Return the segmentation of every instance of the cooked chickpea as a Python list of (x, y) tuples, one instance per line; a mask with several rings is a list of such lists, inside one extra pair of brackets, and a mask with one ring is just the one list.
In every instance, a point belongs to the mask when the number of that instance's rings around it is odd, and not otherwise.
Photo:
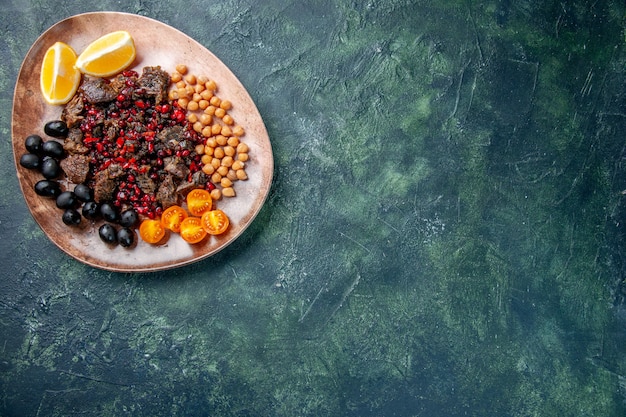
[(205, 113), (209, 115), (214, 115), (215, 113), (216, 107), (211, 105), (208, 105), (204, 111), (204, 113)]
[(210, 126), (206, 126), (201, 130), (203, 131), (201, 133), (203, 137), (208, 137), (212, 136), (212, 132)]
[(237, 160), (235, 160), (231, 168), (236, 171), (239, 170), (243, 169), (245, 167), (245, 163), (241, 161)]
[(202, 158), (201, 156), (201, 161), (203, 165), (208, 165), (210, 164), (212, 159), (213, 159), (212, 156), (207, 153), (203, 153)]
[(187, 109), (191, 111), (195, 111), (198, 110), (199, 106), (197, 102), (192, 100), (188, 102)]
[(217, 145), (216, 138), (214, 137), (209, 137), (206, 141), (206, 146), (213, 148), (215, 148)]
[(170, 100), (177, 100), (179, 98), (178, 91), (176, 90), (171, 90), (168, 94), (169, 101)]
[(212, 92), (206, 89), (200, 93), (203, 99), (209, 101), (213, 96)]
[(180, 108), (186, 109), (189, 102), (190, 101), (186, 98), (179, 98), (178, 100), (178, 104)]
[(184, 88), (177, 88), (179, 89), (175, 90), (179, 98), (188, 98), (189, 96), (187, 90)]
[(216, 142), (219, 146), (223, 146), (227, 145), (227, 138), (224, 136), (220, 134), (219, 133), (216, 137)]
[(214, 157), (211, 161), (211, 165), (216, 169), (218, 169), (221, 165), (221, 160), (218, 158)]
[(222, 176), (218, 173), (220, 172), (214, 172), (211, 176), (211, 182), (215, 183), (213, 184), (217, 184), (221, 182)]
[(215, 170), (213, 166), (211, 164), (207, 164), (202, 167), (202, 172), (205, 174), (210, 176), (214, 174)]
[(239, 125), (238, 125), (233, 128), (233, 134), (240, 137), (244, 135), (245, 133), (245, 131), (243, 127)]
[(208, 115), (203, 113), (203, 114), (200, 115), (199, 119), (201, 123), (205, 126), (211, 125), (212, 123), (212, 116)]
[(186, 82), (191, 85), (195, 85), (197, 81), (196, 81), (197, 79), (195, 75), (194, 74), (190, 74), (186, 76), (185, 79)]
[(219, 124), (216, 123), (211, 126), (211, 127), (213, 134), (218, 135), (216, 134), (220, 134), (222, 130), (222, 126)]
[(239, 143), (236, 150), (237, 150), (237, 153), (245, 153), (249, 152), (249, 148), (247, 144), (243, 142)]
[(214, 80), (210, 80), (205, 83), (205, 87), (209, 90), (215, 92), (217, 89), (217, 85)]
[(223, 177), (227, 175), (228, 171), (228, 168), (224, 166), (221, 166), (217, 168), (216, 171), (218, 173)]
[(232, 108), (232, 104), (231, 101), (227, 100), (222, 100), (220, 107), (225, 110), (229, 110)]
[(224, 156), (222, 159), (221, 165), (229, 168), (232, 166), (233, 162), (233, 157), (231, 156)]
[(202, 98), (200, 94), (196, 92), (194, 92), (192, 96), (192, 100), (198, 102), (201, 100), (202, 100)]
[(189, 113), (187, 117), (188, 121), (193, 124), (194, 123), (198, 121), (198, 116), (194, 113)]
[(209, 105), (209, 103), (208, 101), (204, 99), (200, 99), (198, 102), (199, 107), (201, 110), (205, 110)]
[(228, 126), (223, 126), (221, 129), (221, 134), (228, 137), (232, 135), (232, 131), (230, 127)]
[(176, 86), (178, 89), (182, 89), (186, 87), (186, 83), (182, 80), (181, 80), (177, 82), (176, 81)]
[(231, 168), (228, 172), (226, 176), (229, 179), (234, 182), (238, 180), (237, 176), (236, 171)]
[(205, 84), (196, 84), (194, 88), (196, 93), (200, 93), (206, 89), (207, 88), (203, 85)]
[(228, 125), (232, 125), (234, 124), (234, 120), (233, 117), (228, 114), (225, 114), (222, 118), (223, 122)]
[(183, 75), (187, 73), (188, 69), (186, 65), (182, 64), (179, 64), (175, 66), (176, 71), (180, 74)]
[(173, 72), (170, 77), (171, 81), (171, 82), (176, 83), (182, 80), (182, 75), (177, 71), (175, 72)]
[(199, 144), (195, 146), (195, 152), (199, 155), (203, 155), (204, 153), (204, 149), (205, 145), (201, 144)]
[(239, 169), (235, 171), (236, 173), (237, 178), (240, 180), (245, 180), (248, 178), (247, 175), (246, 171), (243, 169)]
[(228, 145), (227, 145), (225, 146), (224, 147), (224, 152), (226, 156), (232, 157), (235, 155), (236, 151), (232, 146)]
[(229, 178), (225, 177), (223, 177), (220, 182), (220, 185), (225, 188), (232, 187), (233, 183)]
[[(213, 157), (214, 152), (214, 148), (213, 148), (209, 146), (205, 146), (204, 149), (204, 155), (202, 156), (206, 155), (211, 157), (211, 160), (206, 161), (208, 162), (202, 162), (205, 163), (210, 163)], [(203, 130), (204, 132), (204, 129)]]
[[(193, 130), (197, 132), (197, 133), (201, 133), (203, 128), (203, 126), (199, 121), (195, 121), (197, 122), (193, 123)], [(192, 104), (190, 103), (189, 103), (190, 105)]]
[(220, 200), (222, 196), (222, 193), (220, 189), (218, 188), (214, 188), (210, 193), (212, 199), (218, 201), (216, 200)]
[(227, 187), (222, 189), (222, 195), (226, 197), (233, 197), (236, 195), (233, 187)]
[(219, 97), (215, 96), (213, 96), (210, 100), (210, 104), (214, 106), (219, 107), (221, 103), (221, 99)]
[(240, 153), (237, 155), (237, 159), (240, 161), (245, 162), (249, 160), (249, 156), (248, 153)]
[(228, 139), (227, 144), (235, 148), (239, 145), (239, 138), (236, 136), (230, 136), (232, 137), (228, 137)]
[(221, 119), (222, 118), (226, 115), (226, 111), (223, 109), (218, 107), (215, 111), (215, 116)]
[(224, 150), (222, 147), (216, 147), (214, 151), (214, 155), (212, 155), (216, 158), (222, 159), (225, 155)]
[(208, 77), (204, 76), (205, 75), (201, 75), (197, 77), (197, 83), (203, 85), (205, 85), (208, 80)]

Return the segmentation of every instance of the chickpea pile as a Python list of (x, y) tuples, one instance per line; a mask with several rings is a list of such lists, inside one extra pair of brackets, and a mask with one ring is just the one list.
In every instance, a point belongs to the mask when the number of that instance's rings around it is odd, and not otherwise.
[(169, 92), (169, 99), (177, 102), (179, 107), (187, 110), (187, 118), (194, 130), (206, 139), (205, 144), (197, 145), (195, 151), (201, 156), (202, 170), (205, 174), (209, 175), (212, 183), (216, 185), (215, 189), (211, 190), (211, 197), (215, 200), (235, 196), (234, 182), (248, 179), (244, 166), (249, 159), (249, 146), (240, 139), (245, 133), (244, 127), (236, 124), (234, 118), (227, 112), (232, 109), (232, 104), (229, 100), (221, 99), (216, 93), (218, 84), (204, 76), (197, 76), (189, 72), (185, 65), (179, 64), (171, 75), (172, 86)]

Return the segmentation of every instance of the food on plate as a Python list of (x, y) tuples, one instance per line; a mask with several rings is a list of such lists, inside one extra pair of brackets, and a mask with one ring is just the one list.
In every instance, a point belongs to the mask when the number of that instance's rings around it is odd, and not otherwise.
[(202, 227), (201, 218), (191, 216), (184, 219), (180, 227), (180, 234), (183, 239), (187, 242), (193, 244), (198, 243), (204, 239), (207, 235), (206, 230)]
[(175, 205), (166, 209), (161, 216), (161, 223), (165, 228), (174, 232), (179, 233), (182, 223), (188, 216), (187, 212), (180, 206)]
[(42, 64), (41, 87), (44, 98), (49, 104), (64, 104), (59, 120), (48, 121), (43, 128), (45, 139), (37, 134), (28, 135), (24, 143), (27, 153), (21, 155), (20, 166), (37, 171), (45, 178), (36, 183), (34, 192), (43, 197), (53, 198), (57, 207), (63, 210), (62, 221), (69, 226), (80, 226), (83, 217), (92, 222), (105, 222), (97, 227), (100, 238), (108, 245), (128, 248), (134, 245), (136, 228), (141, 239), (150, 244), (161, 244), (167, 241), (170, 232), (179, 234), (189, 244), (200, 243), (208, 235), (220, 235), (228, 229), (230, 221), (226, 214), (215, 205), (223, 197), (235, 197), (235, 182), (247, 180), (246, 164), (249, 159), (249, 148), (242, 138), (246, 133), (229, 112), (234, 107), (232, 102), (219, 96), (217, 83), (207, 77), (193, 75), (185, 65), (180, 65), (170, 74), (159, 66), (146, 66), (139, 70), (127, 69), (136, 59), (135, 43), (127, 31), (116, 31), (95, 40), (78, 55), (65, 43), (57, 42), (48, 50)]
[(159, 220), (153, 219), (144, 219), (140, 225), (139, 230), (140, 237), (146, 242), (152, 244), (156, 244), (165, 238), (166, 231), (162, 224)]
[(84, 74), (97, 77), (108, 77), (116, 74), (122, 71), (131, 65), (135, 59), (136, 55), (136, 51), (134, 41), (129, 32), (121, 30), (109, 33), (97, 39), (88, 45), (80, 54), (76, 60), (75, 67)]
[(40, 86), (43, 97), (49, 104), (56, 105), (61, 105), (67, 103), (74, 95), (79, 85), (81, 78), (81, 73), (75, 66), (77, 58), (76, 52), (68, 45), (63, 42), (57, 42), (48, 48), (44, 56), (41, 68), (40, 81)]
[(202, 215), (201, 220), (202, 225), (208, 234), (214, 235), (218, 235), (224, 233), (227, 229), (229, 225), (230, 221), (227, 215), (223, 211), (219, 209), (215, 209), (207, 212)]

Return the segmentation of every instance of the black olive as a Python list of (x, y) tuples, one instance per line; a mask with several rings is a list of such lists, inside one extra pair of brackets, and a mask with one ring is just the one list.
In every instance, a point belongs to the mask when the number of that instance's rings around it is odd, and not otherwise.
[(62, 219), (65, 224), (70, 226), (74, 226), (79, 225), (81, 221), (81, 217), (79, 213), (76, 209), (70, 208), (65, 210), (62, 216)]
[(100, 207), (100, 212), (102, 216), (105, 220), (113, 223), (117, 223), (119, 221), (120, 215), (116, 208), (111, 204), (109, 203), (103, 203)]
[(70, 191), (63, 191), (56, 199), (56, 204), (58, 208), (62, 209), (75, 208), (79, 205), (79, 201), (76, 196), (74, 192)]
[(129, 228), (125, 227), (118, 231), (117, 236), (119, 243), (122, 247), (128, 247), (132, 246), (135, 240), (135, 235), (133, 231)]
[(25, 146), (28, 151), (32, 153), (38, 154), (42, 152), (42, 148), (43, 142), (41, 136), (34, 134), (28, 136), (25, 140)]
[(40, 180), (35, 184), (34, 189), (36, 194), (43, 197), (50, 197), (54, 198), (58, 197), (61, 193), (61, 188), (59, 183), (55, 181), (51, 180)]
[(75, 186), (74, 191), (78, 199), (84, 202), (93, 201), (94, 197), (94, 192), (90, 187), (85, 184), (79, 184)]
[(20, 158), (20, 165), (25, 168), (30, 169), (39, 169), (41, 165), (41, 160), (39, 156), (33, 153), (24, 153)]
[(134, 227), (138, 223), (139, 219), (138, 213), (133, 209), (127, 209), (121, 213), (119, 222), (121, 226), (128, 228), (130, 228)]
[(113, 244), (117, 243), (117, 234), (116, 230), (111, 224), (105, 223), (99, 229), (99, 235), (101, 239), (102, 240), (106, 243), (109, 244)]
[(55, 120), (49, 122), (45, 124), (44, 129), (45, 134), (52, 137), (59, 138), (66, 138), (69, 132), (69, 130), (66, 123), (60, 120)]
[(56, 159), (49, 157), (43, 159), (40, 170), (43, 176), (47, 179), (54, 179), (58, 178), (61, 174), (62, 170), (59, 164)]
[(94, 201), (88, 201), (83, 205), (82, 210), (82, 215), (86, 218), (90, 220), (94, 220), (99, 219), (101, 215), (100, 212), (100, 208), (99, 204)]
[(64, 154), (64, 150), (62, 144), (54, 140), (50, 140), (43, 143), (42, 147), (42, 151), (44, 155), (50, 156), (56, 158), (63, 158)]

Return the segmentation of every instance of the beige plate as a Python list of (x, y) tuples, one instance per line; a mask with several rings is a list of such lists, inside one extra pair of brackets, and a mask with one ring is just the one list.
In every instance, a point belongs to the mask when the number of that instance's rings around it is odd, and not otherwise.
[[(14, 97), (12, 125), (13, 147), (18, 179), (27, 204), (33, 216), (44, 232), (57, 246), (71, 256), (89, 265), (107, 270), (125, 272), (157, 271), (185, 265), (213, 255), (236, 239), (251, 223), (262, 207), (269, 191), (273, 173), (273, 156), (268, 135), (262, 119), (252, 99), (235, 75), (215, 56), (203, 46), (181, 32), (165, 24), (142, 16), (112, 12), (99, 12), (73, 16), (54, 25), (39, 37), (26, 55), (17, 80)], [(207, 76), (218, 83), (218, 96), (232, 100), (233, 108), (230, 112), (236, 122), (245, 128), (246, 134), (241, 138), (250, 146), (250, 160), (246, 166), (249, 179), (235, 183), (237, 197), (220, 200), (215, 204), (231, 218), (231, 226), (226, 233), (217, 237), (210, 236), (200, 244), (190, 245), (173, 233), (166, 244), (157, 246), (146, 244), (137, 237), (138, 243), (134, 248), (109, 247), (100, 240), (98, 233), (99, 224), (83, 219), (79, 227), (67, 227), (61, 220), (62, 213), (53, 200), (40, 197), (34, 193), (34, 184), (44, 177), (37, 172), (27, 170), (19, 165), (19, 158), (25, 152), (24, 139), (34, 132), (49, 140), (42, 132), (45, 122), (59, 118), (62, 106), (47, 105), (40, 92), (39, 81), (41, 63), (45, 52), (55, 41), (62, 41), (70, 45), (79, 53), (91, 42), (102, 35), (115, 30), (128, 30), (136, 42), (137, 57), (133, 67), (140, 72), (142, 67), (159, 65), (167, 71), (173, 71), (176, 64), (185, 63), (194, 74)], [(71, 190), (73, 185), (65, 184)]]

